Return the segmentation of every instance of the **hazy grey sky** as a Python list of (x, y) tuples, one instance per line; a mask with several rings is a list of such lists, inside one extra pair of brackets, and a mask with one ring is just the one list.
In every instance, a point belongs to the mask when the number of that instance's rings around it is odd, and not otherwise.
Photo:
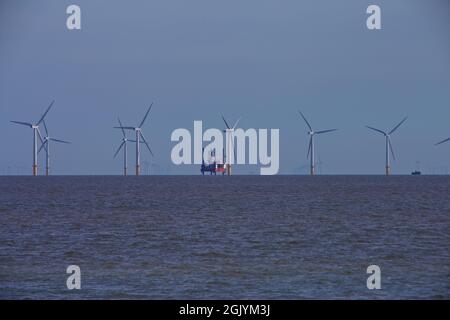
[[(194, 120), (203, 120), (205, 127), (222, 128), (221, 112), (232, 121), (242, 115), (241, 128), (280, 128), (280, 173), (305, 172), (308, 139), (305, 126), (295, 110), (301, 109), (316, 129), (340, 128), (338, 133), (318, 137), (316, 147), (326, 173), (382, 174), (384, 170), (384, 138), (366, 129), (365, 124), (389, 130), (405, 116), (410, 118), (392, 138), (398, 159), (393, 165), (393, 173), (409, 173), (420, 160), (423, 172), (443, 170), (450, 165), (450, 143), (436, 148), (433, 143), (450, 136), (450, 6), (447, 0), (346, 1), (288, 0), (180, 0), (130, 1), (94, 0), (50, 1), (1, 0), (0, 5), (0, 135), (2, 139), (0, 174), (18, 172), (31, 174), (32, 129), (11, 124), (9, 120), (36, 121), (54, 98), (56, 102), (48, 117), (48, 125), (53, 136), (72, 141), (73, 145), (53, 145), (53, 168), (55, 174), (121, 174), (122, 158), (112, 159), (122, 135), (113, 129), (118, 115), (127, 125), (137, 125), (151, 101), (156, 102), (144, 130), (155, 154), (153, 158), (144, 149), (141, 162), (149, 161), (163, 169), (171, 168), (170, 174), (198, 173), (198, 166), (178, 167), (171, 165), (170, 152), (173, 145), (169, 136), (175, 128), (192, 128)], [(369, 4), (378, 4), (382, 10), (382, 31), (369, 31), (366, 27), (366, 9)], [(69, 31), (66, 27), (66, 6), (78, 4), (82, 11), (82, 31)], [(255, 168), (235, 167), (236, 172), (258, 172)], [(130, 145), (130, 170), (134, 162), (134, 154)], [(45, 158), (40, 154), (40, 171)]]

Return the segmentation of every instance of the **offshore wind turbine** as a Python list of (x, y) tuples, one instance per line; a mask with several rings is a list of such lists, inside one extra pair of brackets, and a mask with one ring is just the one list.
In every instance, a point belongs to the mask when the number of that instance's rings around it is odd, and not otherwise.
[(315, 158), (315, 150), (314, 137), (321, 134), (326, 133), (337, 131), (339, 129), (333, 129), (317, 131), (314, 131), (312, 127), (306, 118), (300, 110), (298, 110), (299, 113), (305, 122), (308, 128), (309, 128), (308, 135), (310, 136), (309, 143), (307, 158), (310, 158), (310, 175), (314, 175), (316, 174), (315, 165), (316, 165)]
[(39, 121), (34, 124), (26, 122), (16, 121), (10, 121), (13, 123), (21, 125), (27, 126), (32, 129), (33, 129), (33, 159), (32, 172), (33, 176), (37, 176), (38, 171), (37, 160), (37, 151), (38, 153), (37, 144), (37, 138), (39, 138), (42, 145), (44, 142), (41, 134), (39, 129), (39, 125), (43, 122), (45, 117), (51, 108), (54, 103), (54, 99), (49, 106), (39, 120)]
[(44, 143), (42, 143), (38, 153), (44, 148), (45, 148), (46, 152), (46, 176), (50, 176), (50, 151), (49, 153), (50, 145), (50, 141), (67, 144), (70, 144), (70, 142), (50, 137), (49, 134), (47, 126), (45, 120), (43, 120), (43, 123), (46, 135), (44, 138)]
[(122, 142), (114, 155), (114, 159), (123, 147), (124, 153), (123, 151), (124, 155), (123, 163), (124, 167), (123, 166), (124, 172), (124, 176), (127, 176), (127, 153), (127, 142), (136, 142), (135, 140), (129, 139), (127, 137), (121, 121), (119, 117), (118, 120), (120, 127), (122, 131), (123, 139), (122, 137)]
[(394, 160), (396, 160), (395, 154), (393, 149), (391, 140), (390, 136), (407, 120), (406, 116), (401, 122), (394, 127), (391, 131), (387, 132), (384, 131), (373, 127), (367, 126), (366, 125), (367, 128), (382, 134), (385, 136), (385, 161), (386, 159), (385, 168), (386, 172), (385, 170), (386, 175), (390, 175), (391, 173), (390, 158), (390, 153), (391, 153)]
[(234, 135), (234, 131), (241, 118), (238, 118), (233, 127), (230, 127), (223, 115), (222, 114), (222, 118), (226, 126), (226, 128), (224, 131), (226, 134), (227, 149), (226, 154), (226, 162), (225, 166), (227, 171), (227, 175), (231, 175), (231, 165), (233, 161), (234, 157), (234, 149), (233, 145)]
[(140, 176), (140, 147), (141, 139), (148, 149), (153, 157), (153, 153), (142, 132), (142, 127), (146, 120), (151, 109), (153, 105), (153, 102), (152, 102), (146, 113), (143, 118), (139, 125), (136, 127), (123, 126), (121, 125), (118, 127), (113, 127), (115, 128), (125, 130), (134, 130), (135, 132), (136, 140), (135, 138), (136, 150), (136, 176)]
[(435, 144), (435, 145), (439, 145), (444, 143), (450, 141), (450, 138), (446, 139)]

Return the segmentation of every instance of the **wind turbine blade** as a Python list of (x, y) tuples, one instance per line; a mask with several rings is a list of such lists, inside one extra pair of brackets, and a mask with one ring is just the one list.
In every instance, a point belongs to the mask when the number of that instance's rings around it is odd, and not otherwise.
[(140, 132), (139, 131), (140, 135), (144, 142), (150, 152), (152, 156), (154, 155), (150, 147), (141, 131)]
[(388, 135), (383, 131), (369, 126), (365, 126), (368, 128), (375, 131), (380, 133), (384, 135)]
[(122, 129), (123, 137), (126, 138), (126, 136), (123, 126), (119, 117), (117, 118), (121, 129)]
[(222, 114), (222, 118), (225, 124), (228, 129), (231, 129), (223, 115)]
[(312, 137), (310, 137), (309, 147), (308, 149), (307, 158), (308, 160), (312, 149)]
[(33, 126), (31, 125), (33, 124), (24, 122), (16, 121), (9, 121), (13, 123), (27, 126), (31, 128)]
[[(41, 133), (38, 127), (37, 130), (36, 130), (38, 134), (38, 136), (42, 145), (44, 145), (46, 141), (43, 140)], [(47, 148), (45, 145), (44, 147), (47, 152)]]
[(49, 140), (56, 142), (68, 144), (71, 144), (71, 142), (66, 141), (53, 138), (49, 138)]
[(145, 115), (139, 126), (139, 128), (141, 128), (146, 120), (147, 117), (153, 105), (153, 102), (152, 102)]
[(392, 144), (390, 139), (388, 139), (388, 142), (390, 150), (394, 160), (396, 161), (396, 157), (393, 149)]
[(38, 151), (39, 154), (41, 151), (44, 147), (44, 145), (46, 150), (47, 150), (46, 143), (47, 145), (48, 141), (46, 141), (42, 144), (41, 145), (41, 146)]
[(442, 141), (435, 144), (435, 145), (439, 145), (444, 143), (450, 141), (450, 138), (449, 138), (447, 139), (446, 139)]
[(311, 126), (304, 115), (303, 114), (299, 109), (298, 111), (305, 122), (311, 131), (313, 131), (312, 127)]
[(113, 157), (114, 158), (115, 158), (125, 143), (125, 141), (123, 141), (120, 145)]
[(339, 129), (329, 129), (331, 130), (326, 130), (315, 132), (317, 134), (321, 134), (331, 132), (337, 131)]
[(132, 130), (136, 130), (136, 128), (134, 127), (125, 127), (119, 126), (121, 127), (112, 127), (118, 129)]
[(49, 136), (48, 129), (46, 125), (46, 121), (44, 119), (43, 123), (47, 138)]
[(235, 129), (241, 119), (241, 116), (235, 123), (233, 127), (233, 131)]
[(389, 132), (389, 135), (395, 132), (407, 119), (407, 117), (405, 117), (402, 121)]
[(44, 119), (47, 114), (51, 108), (55, 101), (53, 100), (45, 112), (37, 123), (38, 126)]
[[(137, 141), (132, 139), (127, 139), (128, 143), (129, 142), (135, 143)], [(141, 141), (140, 141), (141, 144), (145, 142)]]

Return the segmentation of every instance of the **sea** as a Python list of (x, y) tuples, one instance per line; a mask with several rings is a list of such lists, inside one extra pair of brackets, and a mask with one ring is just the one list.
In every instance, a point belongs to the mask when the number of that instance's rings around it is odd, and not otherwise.
[[(450, 176), (143, 176), (139, 177), (99, 176), (58, 176), (46, 177), (4, 176), (0, 179), (0, 299), (419, 299), (450, 299)], [(80, 289), (68, 289), (68, 266), (79, 266)], [(374, 265), (379, 268), (379, 289), (369, 289), (367, 283)]]

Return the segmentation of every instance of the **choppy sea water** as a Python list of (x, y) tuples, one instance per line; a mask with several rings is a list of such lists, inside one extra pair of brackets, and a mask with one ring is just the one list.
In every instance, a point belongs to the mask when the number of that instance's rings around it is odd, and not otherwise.
[[(450, 299), (450, 177), (366, 176), (231, 176), (181, 176), (99, 177), (0, 177), (0, 298), (7, 299), (92, 299), (344, 299), (407, 299), (423, 298)], [(81, 269), (81, 290), (68, 290), (66, 286), (66, 267), (77, 264)], [(373, 263), (381, 268), (381, 290), (368, 290), (366, 268)]]

